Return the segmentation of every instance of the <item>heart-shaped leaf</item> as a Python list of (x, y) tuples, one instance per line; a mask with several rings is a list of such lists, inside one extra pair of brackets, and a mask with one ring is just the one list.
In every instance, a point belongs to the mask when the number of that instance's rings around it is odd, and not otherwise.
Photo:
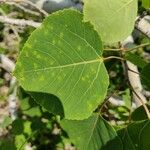
[(109, 82), (108, 75), (103, 62), (102, 53), (102, 43), (97, 33), (89, 23), (84, 23), (82, 14), (76, 11), (72, 10), (65, 10), (53, 14), (46, 18), (43, 23), (39, 28), (34, 31), (26, 43), (18, 59), (16, 68), (14, 74), (20, 82), (21, 86), (27, 91), (48, 93), (57, 96), (60, 100), (64, 109), (64, 114), (67, 119), (83, 119), (89, 117), (99, 104), (103, 102), (106, 95)]

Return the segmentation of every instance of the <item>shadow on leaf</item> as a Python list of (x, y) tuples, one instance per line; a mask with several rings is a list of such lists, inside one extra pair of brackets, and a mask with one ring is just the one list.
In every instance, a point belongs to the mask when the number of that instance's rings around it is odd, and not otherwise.
[(34, 100), (40, 105), (43, 107), (49, 112), (55, 115), (60, 115), (62, 119), (64, 116), (64, 111), (63, 106), (60, 100), (55, 96), (51, 94), (44, 93), (34, 92), (29, 92), (29, 93)]

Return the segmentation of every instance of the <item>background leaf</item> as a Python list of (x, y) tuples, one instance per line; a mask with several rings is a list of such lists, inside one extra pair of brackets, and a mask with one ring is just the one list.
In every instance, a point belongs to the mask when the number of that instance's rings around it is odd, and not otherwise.
[(45, 93), (41, 93), (31, 92), (30, 93), (36, 102), (42, 106), (49, 112), (55, 115), (60, 115), (62, 117), (64, 116), (64, 112), (63, 107), (59, 99), (55, 96), (50, 94)]
[(141, 73), (141, 76), (143, 84), (147, 86), (149, 89), (150, 87), (150, 64), (147, 64), (143, 69)]
[(12, 119), (10, 117), (6, 116), (3, 121), (4, 122), (0, 123), (0, 127), (1, 129), (5, 129), (7, 127), (12, 123)]
[[(141, 106), (139, 107), (132, 112), (131, 117), (132, 120), (135, 121), (145, 120), (148, 119), (147, 115), (143, 106)], [(150, 111), (150, 102), (149, 103), (148, 101), (147, 106)]]
[(150, 8), (150, 1), (148, 0), (142, 0), (142, 6), (147, 9)]
[(3, 139), (1, 139), (0, 142), (0, 150), (9, 150), (7, 149), (16, 150), (17, 149), (15, 145), (12, 140), (13, 139), (10, 139), (6, 138), (8, 139), (5, 138)]
[(23, 120), (19, 119), (17, 119), (13, 121), (12, 126), (12, 132), (16, 135), (22, 134), (23, 132), (24, 127), (23, 126)]
[(128, 37), (131, 33), (134, 27), (134, 23), (136, 18), (137, 12), (137, 0), (92, 0), (93, 1), (88, 0), (84, 0), (84, 11), (83, 9), (84, 15), (84, 21), (89, 21), (93, 24), (95, 28), (101, 36), (103, 42), (111, 43), (121, 41)]
[(53, 14), (46, 18), (41, 27), (35, 30), (30, 37), (24, 47), (18, 59), (17, 65), (14, 73), (17, 78), (25, 90), (35, 92), (39, 92), (52, 94), (58, 97), (60, 100), (64, 109), (64, 114), (67, 119), (83, 119), (89, 117), (99, 104), (103, 102), (106, 95), (109, 81), (107, 72), (103, 62), (102, 55), (102, 44), (98, 34), (89, 23), (83, 23), (83, 18), (82, 14), (76, 11), (70, 10), (65, 10)]
[(78, 150), (112, 150), (112, 146), (114, 150), (122, 150), (122, 146), (121, 142), (113, 128), (101, 117), (97, 114), (92, 115), (92, 116), (85, 120), (80, 121), (62, 120), (61, 123), (62, 128), (67, 132), (72, 142), (74, 143)]
[(123, 147), (124, 150), (149, 150), (150, 144), (149, 140), (150, 138), (150, 121), (148, 120), (143, 121), (135, 122), (127, 126), (128, 127), (118, 131), (118, 133), (121, 139), (122, 139)]
[(147, 65), (147, 62), (142, 58), (138, 55), (130, 52), (128, 52), (125, 54), (125, 58), (137, 66), (141, 68), (145, 68), (143, 67)]

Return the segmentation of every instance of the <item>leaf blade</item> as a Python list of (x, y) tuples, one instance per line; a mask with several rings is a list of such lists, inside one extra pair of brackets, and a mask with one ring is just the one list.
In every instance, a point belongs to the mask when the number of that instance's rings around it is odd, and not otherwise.
[(65, 119), (61, 121), (61, 126), (62, 126), (64, 130), (66, 130), (70, 138), (75, 145), (79, 150), (91, 150), (91, 149), (95, 150), (104, 149), (102, 150), (108, 149), (106, 150), (112, 149), (112, 147), (117, 150), (122, 150), (122, 145), (120, 140), (117, 135), (113, 129), (103, 118), (98, 115), (100, 114), (93, 114), (92, 116), (87, 119), (81, 121), (73, 120), (65, 120)]
[(109, 83), (108, 79), (108, 75), (102, 59), (102, 43), (97, 33), (89, 23), (82, 23), (83, 16), (79, 12), (71, 10), (65, 10), (53, 14), (46, 18), (41, 27), (35, 30), (25, 45), (18, 59), (17, 66), (14, 73), (19, 80), (24, 89), (28, 91), (35, 92), (39, 92), (51, 94), (57, 96), (60, 100), (64, 109), (64, 114), (67, 119), (83, 119), (89, 117), (98, 104), (102, 103), (106, 95), (107, 89)]
[(147, 118), (147, 120), (139, 121), (134, 122), (130, 124), (125, 128), (122, 129), (118, 131), (118, 134), (122, 141), (124, 150), (134, 150), (132, 149), (139, 150), (148, 150), (150, 145), (149, 140), (148, 140), (150, 137), (149, 133), (150, 131), (149, 124), (150, 126), (150, 122)]
[(134, 23), (136, 18), (137, 12), (137, 1), (135, 0), (121, 0), (123, 1), (117, 0), (116, 1), (110, 0), (93, 0), (92, 2), (88, 0), (84, 0), (84, 11), (83, 9), (84, 15), (84, 21), (89, 21), (93, 24), (95, 28), (101, 36), (102, 40), (103, 41), (107, 43), (112, 43), (124, 40), (126, 38), (130, 35), (134, 27)]

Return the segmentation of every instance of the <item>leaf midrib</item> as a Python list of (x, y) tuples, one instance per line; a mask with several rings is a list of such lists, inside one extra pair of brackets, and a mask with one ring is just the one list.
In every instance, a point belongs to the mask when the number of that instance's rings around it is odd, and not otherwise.
[(97, 62), (101, 63), (103, 60), (102, 56), (101, 58), (100, 56), (99, 58), (92, 60), (80, 62), (69, 64), (56, 66), (48, 67), (37, 69), (28, 70), (24, 71), (24, 73), (35, 72), (48, 70), (53, 69), (60, 69), (70, 67), (82, 65), (89, 64), (97, 63)]
[(94, 123), (93, 122), (93, 127), (89, 138), (87, 142), (86, 150), (88, 149), (89, 144), (91, 140), (96, 126), (99, 118), (99, 115), (97, 115), (97, 116)]

